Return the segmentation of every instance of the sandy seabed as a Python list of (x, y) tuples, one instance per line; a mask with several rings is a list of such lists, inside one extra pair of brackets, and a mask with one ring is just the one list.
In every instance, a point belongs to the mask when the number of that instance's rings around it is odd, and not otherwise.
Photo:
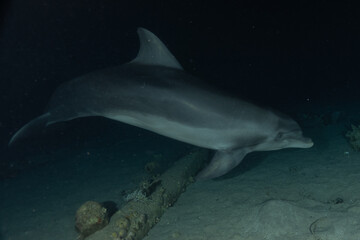
[[(349, 119), (360, 119), (358, 115), (338, 122), (324, 125), (312, 119), (304, 124), (305, 135), (311, 137), (316, 144), (310, 149), (288, 149), (277, 151), (252, 153), (246, 157), (242, 164), (224, 177), (214, 180), (197, 182), (188, 187), (173, 207), (169, 208), (160, 221), (149, 233), (145, 240), (177, 239), (182, 240), (217, 240), (221, 239), (238, 240), (360, 240), (360, 153), (352, 150), (344, 136)], [(190, 149), (174, 142), (164, 150), (167, 143), (166, 137), (152, 142), (151, 146), (144, 147), (144, 143), (152, 140), (145, 138), (123, 143), (115, 143), (111, 146), (72, 151), (64, 149), (47, 157), (52, 158), (49, 164), (22, 173), (15, 178), (0, 181), (0, 240), (53, 240), (76, 239), (77, 234), (74, 228), (74, 215), (77, 208), (86, 201), (113, 201), (120, 206), (124, 203), (123, 193), (135, 188), (146, 175), (144, 165), (160, 153), (165, 158), (174, 159)], [(343, 115), (350, 114), (349, 110), (343, 110)]]
[(309, 133), (317, 144), (311, 149), (301, 150), (297, 149), (277, 151), (270, 154), (256, 153), (249, 156), (246, 161), (260, 161), (253, 168), (242, 171), (229, 173), (233, 176), (214, 181), (198, 182), (188, 188), (187, 192), (181, 196), (175, 206), (166, 212), (159, 223), (149, 234), (146, 240), (176, 239), (203, 240), (207, 239), (260, 240), (360, 240), (360, 154), (352, 151), (342, 136), (343, 129), (337, 126), (326, 127), (326, 133), (321, 128)]

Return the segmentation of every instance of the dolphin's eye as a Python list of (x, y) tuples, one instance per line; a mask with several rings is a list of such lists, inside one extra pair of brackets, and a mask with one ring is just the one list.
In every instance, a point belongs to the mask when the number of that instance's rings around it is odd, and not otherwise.
[(283, 133), (281, 132), (279, 132), (276, 137), (276, 139), (281, 139), (283, 137)]

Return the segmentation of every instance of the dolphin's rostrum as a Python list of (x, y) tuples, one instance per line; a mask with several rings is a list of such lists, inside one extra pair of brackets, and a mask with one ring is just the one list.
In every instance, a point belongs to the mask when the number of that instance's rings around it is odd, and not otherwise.
[(134, 60), (124, 65), (90, 73), (74, 79), (60, 86), (53, 95), (45, 113), (22, 127), (12, 138), (9, 144), (29, 134), (50, 124), (82, 117), (93, 116), (101, 116), (146, 129), (171, 138), (202, 147), (212, 149), (217, 151), (208, 166), (199, 173), (198, 179), (214, 178), (223, 175), (238, 165), (248, 152), (274, 150), (293, 147), (298, 148), (310, 148), (313, 144), (311, 139), (303, 137), (301, 129), (295, 121), (283, 115), (267, 109), (262, 108), (242, 100), (225, 96), (199, 85), (197, 79), (186, 73), (176, 59), (159, 39), (151, 32), (143, 28), (139, 28), (140, 48), (138, 55)]

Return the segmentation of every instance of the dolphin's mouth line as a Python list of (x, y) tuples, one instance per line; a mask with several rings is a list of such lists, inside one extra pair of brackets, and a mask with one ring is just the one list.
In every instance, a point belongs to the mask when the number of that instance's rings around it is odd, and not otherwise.
[(247, 153), (254, 151), (268, 151), (286, 148), (308, 148), (314, 145), (311, 138), (304, 137), (301, 129), (296, 121), (282, 114), (255, 105), (247, 101), (234, 98), (203, 84), (199, 84), (196, 78), (184, 72), (183, 68), (161, 40), (148, 30), (139, 27), (140, 48), (137, 57), (128, 64), (85, 74), (59, 86), (54, 93), (48, 106), (47, 112), (31, 121), (15, 133), (9, 144), (13, 143), (17, 139), (29, 135), (33, 132), (38, 132), (50, 124), (82, 117), (99, 116), (142, 128), (186, 143), (205, 148), (219, 150), (206, 172), (206, 176), (217, 177), (226, 173), (240, 163)]

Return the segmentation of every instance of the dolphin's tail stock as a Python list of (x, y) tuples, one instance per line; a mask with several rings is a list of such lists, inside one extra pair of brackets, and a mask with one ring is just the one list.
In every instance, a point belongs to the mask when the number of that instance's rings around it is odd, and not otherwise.
[(24, 138), (30, 135), (34, 132), (38, 132), (40, 131), (47, 126), (47, 124), (51, 115), (50, 112), (48, 112), (34, 119), (25, 125), (14, 134), (10, 140), (8, 145), (10, 146), (14, 144), (18, 139)]

